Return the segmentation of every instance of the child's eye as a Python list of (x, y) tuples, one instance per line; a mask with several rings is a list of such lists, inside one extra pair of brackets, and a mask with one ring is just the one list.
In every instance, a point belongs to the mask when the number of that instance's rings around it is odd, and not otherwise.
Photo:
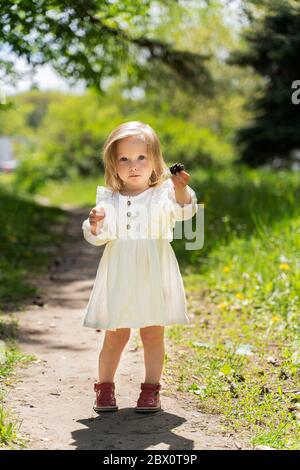
[(146, 157), (144, 155), (140, 155), (139, 158), (141, 157), (141, 158), (145, 159)]
[(126, 161), (126, 157), (121, 157), (120, 160), (121, 161), (125, 159)]

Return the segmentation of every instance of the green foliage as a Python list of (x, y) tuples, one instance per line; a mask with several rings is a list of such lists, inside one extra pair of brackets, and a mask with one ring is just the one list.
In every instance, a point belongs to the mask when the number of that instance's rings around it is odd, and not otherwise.
[(38, 90), (33, 89), (10, 97), (9, 106), (6, 105), (5, 112), (0, 113), (0, 131), (1, 135), (9, 136), (21, 139), (32, 138), (36, 135), (37, 130), (41, 124), (43, 118), (47, 112), (49, 104), (55, 101), (59, 102), (61, 95), (59, 92), (51, 91), (41, 92)]
[(220, 137), (210, 129), (204, 127), (200, 128), (194, 125), (192, 122), (188, 123), (181, 119), (169, 117), (167, 120), (159, 119), (155, 119), (153, 124), (155, 128), (159, 129), (160, 140), (165, 151), (165, 157), (167, 161), (172, 162), (179, 161), (185, 164), (188, 170), (195, 169), (199, 167), (206, 167), (222, 165), (231, 160), (232, 150), (230, 144)]
[(242, 153), (241, 160), (254, 167), (270, 162), (277, 158), (278, 164), (287, 165), (294, 159), (294, 151), (299, 150), (300, 142), (300, 132), (299, 105), (292, 103), (292, 95), (295, 90), (292, 86), (293, 82), (300, 77), (299, 53), (300, 47), (300, 3), (292, 0), (265, 0), (260, 2), (248, 0), (248, 4), (256, 6), (259, 2), (258, 13), (250, 15), (250, 25), (243, 34), (247, 45), (247, 50), (233, 53), (228, 63), (252, 68), (264, 81), (248, 104), (254, 118), (245, 127), (241, 128), (237, 135), (236, 142)]
[[(103, 174), (102, 147), (110, 131), (122, 122), (138, 119), (148, 123), (157, 131), (162, 144), (163, 153), (167, 162), (182, 161), (190, 170), (200, 165), (204, 167), (226, 165), (232, 160), (232, 149), (230, 141), (208, 127), (195, 125), (192, 121), (188, 122), (181, 116), (171, 116), (167, 110), (157, 114), (152, 109), (152, 104), (144, 100), (133, 101), (116, 94), (113, 89), (106, 97), (99, 97), (93, 91), (80, 96), (41, 93), (41, 104), (39, 104), (36, 92), (15, 100), (26, 138), (15, 143), (15, 152), (20, 163), (16, 173), (15, 186), (33, 193), (40, 189), (49, 180), (59, 181), (81, 177), (88, 177)], [(34, 123), (39, 117), (39, 128), (30, 127), (34, 115)], [(13, 122), (15, 110), (7, 115), (9, 122)]]
[[(1, 2), (0, 35), (1, 48), (4, 52), (0, 58), (1, 68), (7, 76), (16, 77), (14, 63), (15, 57), (9, 58), (6, 52), (8, 49), (19, 57), (24, 58), (31, 68), (48, 63), (63, 77), (69, 79), (72, 85), (81, 79), (89, 86), (103, 92), (105, 79), (123, 75), (128, 86), (131, 87), (147, 80), (152, 67), (163, 63), (171, 71), (173, 76), (181, 78), (181, 83), (191, 82), (196, 89), (201, 85), (210, 86), (211, 79), (204, 63), (204, 58), (187, 50), (176, 50), (169, 41), (163, 42), (148, 35), (153, 20), (150, 9), (154, 2), (150, 0), (117, 0), (113, 2), (98, 0), (88, 0), (81, 2), (68, 0), (60, 1), (38, 0), (34, 2), (6, 0)], [(161, 2), (155, 2), (158, 8)]]
[[(17, 173), (16, 187), (33, 193), (39, 191), (49, 180), (66, 182), (78, 177), (97, 177), (103, 174), (103, 166), (101, 156), (103, 143), (114, 127), (129, 120), (141, 120), (150, 124), (157, 132), (161, 141), (164, 157), (169, 164), (180, 160), (191, 170), (199, 167), (225, 167), (236, 157), (232, 142), (235, 129), (247, 114), (242, 109), (242, 105), (252, 89), (248, 82), (247, 74), (237, 68), (227, 66), (224, 58), (238, 41), (238, 25), (225, 21), (225, 7), (219, 0), (213, 2), (189, 5), (175, 2), (160, 2), (155, 21), (147, 23), (152, 37), (174, 45), (178, 50), (188, 50), (193, 54), (207, 56), (207, 69), (215, 84), (213, 96), (203, 82), (196, 90), (191, 90), (186, 79), (183, 87), (179, 86), (168, 66), (151, 59), (148, 65), (151, 69), (151, 76), (139, 82), (138, 89), (127, 87), (126, 72), (109, 84), (103, 97), (89, 91), (83, 95), (77, 96), (53, 92), (41, 92), (34, 90), (13, 97), (14, 109), (6, 112), (6, 116), (0, 116), (0, 128), (3, 135), (20, 136), (15, 142), (15, 153), (20, 163)], [(114, 6), (105, 6), (113, 13), (116, 25), (123, 6), (114, 1)], [(134, 20), (134, 25), (141, 33), (144, 24)], [(177, 76), (181, 73), (179, 66)]]

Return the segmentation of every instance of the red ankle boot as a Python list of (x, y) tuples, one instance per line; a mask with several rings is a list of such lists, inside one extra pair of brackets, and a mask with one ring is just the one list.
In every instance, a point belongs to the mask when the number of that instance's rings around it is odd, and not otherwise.
[(118, 406), (116, 405), (115, 392), (115, 384), (107, 382), (105, 383), (101, 383), (97, 382), (99, 383), (94, 383), (94, 390), (96, 393), (96, 399), (95, 403), (93, 407), (94, 411), (98, 412), (107, 411), (118, 411)]
[(141, 392), (135, 410), (137, 412), (155, 412), (161, 410), (161, 405), (159, 392), (161, 389), (161, 384), (155, 384), (141, 383)]

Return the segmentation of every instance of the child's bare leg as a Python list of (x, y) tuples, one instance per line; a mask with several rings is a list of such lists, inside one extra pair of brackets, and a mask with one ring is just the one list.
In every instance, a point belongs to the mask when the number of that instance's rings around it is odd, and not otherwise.
[(131, 328), (121, 328), (114, 331), (110, 331), (106, 330), (105, 336), (100, 354), (99, 355), (99, 383), (108, 382), (114, 382), (114, 377), (123, 351), (130, 337)]
[(144, 349), (145, 373), (145, 383), (150, 383), (154, 384), (159, 383), (163, 369), (165, 352), (164, 337), (164, 326), (148, 326), (150, 327), (140, 328), (140, 334)]

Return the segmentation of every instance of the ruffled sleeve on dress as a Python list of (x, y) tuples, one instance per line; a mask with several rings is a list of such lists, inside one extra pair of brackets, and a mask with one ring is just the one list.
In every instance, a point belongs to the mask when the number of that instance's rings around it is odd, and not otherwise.
[(179, 221), (183, 221), (188, 220), (194, 216), (198, 209), (197, 198), (195, 191), (191, 187), (187, 186), (187, 188), (191, 197), (191, 202), (188, 204), (180, 204), (176, 201), (174, 184), (170, 177), (163, 184), (161, 188), (160, 197), (165, 206), (171, 213), (173, 217), (174, 222)]
[(105, 217), (102, 222), (97, 224), (96, 235), (91, 232), (91, 226), (88, 217), (82, 224), (83, 235), (86, 241), (93, 245), (98, 246), (103, 245), (108, 242), (116, 238), (116, 228), (115, 219), (116, 221), (112, 195), (112, 191), (104, 186), (97, 186), (96, 199), (96, 209), (99, 209), (100, 207), (104, 208), (105, 213)]

